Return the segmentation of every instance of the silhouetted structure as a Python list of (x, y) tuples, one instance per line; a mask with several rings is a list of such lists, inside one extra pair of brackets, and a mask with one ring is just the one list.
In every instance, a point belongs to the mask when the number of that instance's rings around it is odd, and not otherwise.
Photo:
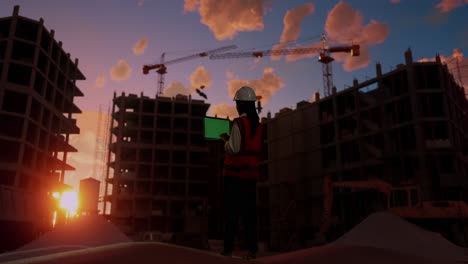
[(464, 222), (468, 216), (468, 132), (467, 101), (462, 87), (457, 84), (438, 56), (435, 62), (413, 62), (410, 50), (405, 53), (406, 63), (387, 73), (382, 74), (380, 64), (376, 64), (377, 77), (360, 83), (355, 79), (354, 86), (321, 99), (317, 95), (314, 104), (299, 103), (296, 110), (283, 109), (273, 118), (268, 118), (268, 181), (263, 185), (268, 187), (268, 195), (262, 195), (263, 190), (259, 187), (259, 203), (270, 203), (269, 215), (262, 214), (260, 218), (270, 218), (270, 245), (276, 249), (288, 250), (308, 244), (333, 240), (354, 226), (372, 212), (387, 209), (427, 228), (440, 232), (456, 243), (466, 244), (467, 230)]
[(69, 143), (69, 134), (79, 134), (79, 129), (71, 115), (82, 112), (73, 102), (74, 96), (84, 96), (75, 84), (76, 80), (84, 80), (85, 78), (78, 68), (78, 60), (72, 61), (70, 55), (61, 48), (61, 42), (56, 42), (53, 29), (49, 32), (44, 26), (44, 20), (36, 21), (19, 15), (19, 6), (15, 6), (12, 17), (0, 18), (0, 166), (0, 250), (15, 248), (30, 239), (36, 234), (45, 230), (52, 225), (52, 211), (53, 206), (50, 194), (54, 191), (59, 191), (64, 178), (65, 171), (74, 169), (67, 162), (67, 153), (77, 151)]
[(98, 209), (100, 189), (100, 181), (96, 179), (92, 178), (88, 178), (80, 180), (79, 189), (79, 213), (87, 215), (92, 214), (98, 214)]
[[(150, 232), (169, 235), (192, 234), (208, 235), (208, 217), (215, 221), (220, 219), (212, 213), (220, 211), (219, 204), (222, 145), (205, 141), (203, 120), (210, 105), (200, 100), (196, 100), (186, 96), (179, 95), (174, 98), (159, 96), (152, 98), (130, 94), (118, 96), (114, 94), (111, 125), (112, 140), (110, 147), (112, 158), (109, 164), (110, 171), (107, 176), (106, 193), (106, 201), (110, 203), (111, 210), (110, 217), (125, 233), (141, 239), (144, 234)], [(212, 235), (219, 233), (220, 224), (216, 222), (210, 225)]]

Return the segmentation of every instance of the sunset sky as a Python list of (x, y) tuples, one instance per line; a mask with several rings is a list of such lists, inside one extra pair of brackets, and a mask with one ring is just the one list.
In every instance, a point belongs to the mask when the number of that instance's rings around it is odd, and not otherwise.
[[(287, 47), (317, 46), (322, 33), (327, 33), (331, 45), (345, 45), (353, 43), (361, 45), (361, 56), (352, 58), (344, 54), (332, 54), (336, 61), (333, 65), (334, 83), (339, 91), (352, 84), (353, 78), (363, 81), (375, 76), (375, 63), (380, 62), (385, 73), (404, 61), (403, 54), (407, 48), (411, 48), (415, 60), (433, 59), (438, 52), (452, 69), (457, 57), (461, 65), (468, 65), (468, 60), (463, 54), (468, 54), (468, 0), (378, 0), (372, 1), (358, 0), (336, 1), (260, 0), (84, 0), (77, 1), (50, 0), (0, 0), (0, 17), (11, 16), (14, 5), (20, 5), (20, 15), (37, 20), (44, 18), (46, 28), (55, 30), (55, 38), (63, 43), (64, 50), (79, 60), (79, 67), (88, 80), (76, 83), (86, 96), (76, 99), (76, 104), (84, 113), (76, 116), (82, 134), (72, 137), (71, 142), (80, 152), (69, 155), (69, 163), (78, 170), (67, 173), (66, 181), (77, 188), (79, 179), (91, 176), (94, 156), (97, 112), (100, 106), (106, 113), (114, 91), (147, 95), (153, 98), (157, 91), (157, 77), (155, 73), (143, 76), (141, 69), (144, 64), (158, 63), (164, 51), (168, 60), (234, 44), (239, 48), (230, 52)], [(242, 85), (249, 84), (263, 97), (264, 115), (269, 111), (273, 114), (283, 107), (294, 107), (298, 101), (311, 100), (313, 93), (318, 91), (322, 94), (322, 66), (317, 61), (317, 54), (310, 54), (306, 57), (268, 57), (258, 60), (248, 58), (212, 60), (200, 58), (169, 65), (164, 94), (189, 93), (196, 99), (204, 99), (192, 91), (204, 84), (210, 106), (209, 114), (233, 116), (235, 112), (232, 97), (236, 89)], [(468, 66), (461, 68), (464, 84), (468, 83)]]

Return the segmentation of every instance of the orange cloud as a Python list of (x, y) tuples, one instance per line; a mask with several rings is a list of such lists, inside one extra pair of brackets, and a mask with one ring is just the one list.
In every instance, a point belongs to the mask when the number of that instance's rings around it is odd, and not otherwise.
[(122, 59), (121, 58), (117, 64), (118, 65), (113, 66), (110, 72), (111, 79), (113, 80), (120, 81), (128, 79), (132, 71), (132, 70), (125, 60)]
[(173, 82), (163, 90), (163, 95), (165, 96), (174, 97), (179, 94), (184, 95), (188, 95), (190, 94), (190, 90), (184, 86), (181, 82), (176, 82)]
[(95, 85), (93, 85), (97, 88), (101, 88), (105, 86), (106, 82), (106, 77), (103, 75), (99, 75), (101, 76), (98, 76), (95, 82)]
[(344, 44), (348, 44), (352, 41), (361, 46), (361, 55), (357, 57), (345, 56), (340, 55), (342, 54), (334, 54), (334, 58), (338, 61), (344, 61), (344, 69), (349, 71), (368, 66), (370, 59), (368, 52), (368, 46), (381, 43), (388, 37), (389, 30), (387, 25), (374, 20), (372, 20), (368, 25), (363, 25), (364, 18), (359, 11), (355, 10), (348, 4), (341, 1), (328, 13), (325, 25), (325, 30), (329, 38), (331, 43)]
[(262, 96), (261, 102), (264, 107), (274, 93), (275, 93), (285, 85), (283, 81), (279, 76), (275, 75), (273, 68), (265, 68), (261, 79), (251, 80), (245, 80), (233, 79), (228, 81), (228, 89), (229, 97), (233, 98), (236, 92), (240, 87), (245, 86), (249, 86), (254, 89), (257, 96)]
[[(280, 38), (280, 44), (273, 46), (273, 50), (285, 49), (285, 43), (297, 40), (301, 30), (301, 23), (306, 16), (310, 14), (314, 11), (314, 4), (308, 3), (293, 9), (287, 11), (284, 17), (283, 22), (284, 26), (283, 31)], [(272, 60), (279, 60), (282, 56), (272, 56)]]
[(148, 41), (147, 37), (142, 37), (141, 39), (136, 42), (132, 50), (135, 55), (139, 55), (143, 54), (148, 45)]
[(233, 72), (231, 71), (226, 71), (226, 77), (229, 79), (233, 79), (235, 77)]
[(400, 0), (390, 0), (391, 3), (396, 4), (400, 3)]
[(435, 6), (441, 11), (439, 12), (443, 13), (450, 12), (452, 10), (462, 6), (468, 3), (468, 0), (443, 0)]
[(230, 117), (228, 118), (232, 119), (238, 116), (238, 113), (235, 106), (232, 106), (225, 103), (220, 103), (222, 104), (212, 105), (211, 104), (210, 108), (209, 112), (211, 116), (216, 116), (221, 118), (225, 118)]
[(190, 75), (191, 90), (200, 89), (201, 86), (204, 86), (203, 90), (204, 89), (210, 88), (212, 84), (211, 76), (209, 72), (206, 70), (204, 66), (200, 66)]
[(218, 1), (220, 0), (184, 0), (184, 12), (193, 12), (197, 10), (201, 17), (201, 23), (209, 27), (217, 40), (221, 40), (232, 39), (238, 32), (251, 31), (260, 31), (264, 29), (263, 16), (265, 11), (264, 6), (267, 0), (246, 1), (230, 0)]

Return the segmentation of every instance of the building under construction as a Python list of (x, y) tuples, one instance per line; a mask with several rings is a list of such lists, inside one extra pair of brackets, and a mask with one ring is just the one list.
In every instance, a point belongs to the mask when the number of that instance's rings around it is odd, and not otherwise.
[(55, 40), (53, 30), (48, 31), (44, 26), (44, 20), (36, 21), (19, 15), (19, 6), (15, 6), (12, 16), (0, 18), (0, 174), (0, 251), (15, 248), (51, 227), (53, 206), (51, 193), (59, 190), (63, 183), (65, 171), (74, 169), (67, 162), (67, 153), (77, 151), (69, 143), (69, 135), (80, 133), (73, 115), (81, 112), (73, 101), (75, 96), (84, 96), (76, 85), (76, 81), (86, 79), (78, 68), (78, 60), (72, 61), (69, 54), (62, 49), (62, 43)]
[(269, 212), (263, 212), (260, 216), (260, 222), (269, 222), (269, 244), (273, 249), (286, 250), (333, 240), (354, 226), (371, 213), (380, 210), (389, 210), (424, 227), (441, 233), (453, 242), (467, 245), (465, 224), (468, 214), (468, 103), (462, 86), (456, 82), (446, 66), (442, 64), (438, 56), (434, 62), (415, 62), (409, 49), (405, 54), (405, 63), (387, 73), (382, 73), (380, 64), (376, 64), (376, 77), (361, 83), (355, 80), (352, 87), (321, 99), (317, 95), (314, 103), (300, 102), (295, 110), (283, 109), (274, 117), (267, 120), (267, 138), (268, 150), (266, 179), (259, 185), (259, 205), (269, 204)]
[[(220, 182), (222, 145), (208, 142), (204, 139), (204, 125), (203, 120), (209, 107), (204, 101), (193, 99), (189, 96), (179, 95), (173, 98), (161, 96), (150, 98), (143, 95), (139, 96), (131, 94), (118, 96), (114, 94), (112, 112), (109, 172), (106, 178), (106, 207), (110, 207), (110, 218), (126, 233), (139, 239), (143, 239), (142, 235), (150, 233), (163, 235), (192, 234), (208, 235), (208, 218), (219, 211)], [(211, 217), (212, 220), (219, 219), (209, 228), (215, 228), (209, 232), (218, 235), (220, 231), (219, 217)]]

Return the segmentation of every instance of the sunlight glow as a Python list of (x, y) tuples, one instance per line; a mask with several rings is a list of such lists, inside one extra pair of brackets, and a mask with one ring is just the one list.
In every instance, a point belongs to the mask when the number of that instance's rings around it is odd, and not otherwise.
[(54, 211), (53, 215), (52, 226), (55, 227), (57, 219), (57, 211)]
[(60, 196), (59, 192), (53, 192), (52, 195), (55, 199), (58, 199)]
[(66, 210), (67, 212), (67, 218), (75, 216), (77, 214), (78, 202), (78, 197), (77, 192), (73, 191), (67, 191), (62, 193), (60, 200), (60, 207)]

